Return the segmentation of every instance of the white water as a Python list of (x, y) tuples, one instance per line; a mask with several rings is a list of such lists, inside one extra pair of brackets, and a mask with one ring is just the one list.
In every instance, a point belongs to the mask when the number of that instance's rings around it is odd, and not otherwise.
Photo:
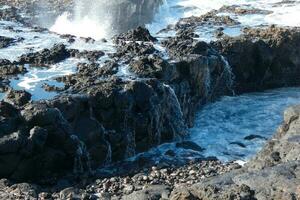
[(111, 37), (112, 28), (112, 17), (110, 11), (110, 6), (115, 2), (108, 0), (75, 0), (75, 6), (72, 13), (67, 12), (58, 17), (55, 23), (50, 30), (57, 33), (62, 34), (71, 34), (80, 37), (90, 37), (99, 40), (107, 37)]
[(28, 91), (32, 94), (32, 100), (47, 99), (51, 99), (58, 94), (55, 92), (46, 92), (41, 86), (46, 83), (58, 87), (62, 87), (65, 85), (54, 80), (58, 77), (74, 73), (76, 69), (76, 64), (81, 60), (77, 59), (68, 59), (60, 63), (53, 65), (49, 68), (42, 68), (38, 66), (36, 68), (35, 66), (29, 67), (27, 65), (28, 72), (24, 75), (19, 76), (19, 78), (11, 80), (11, 86), (15, 89), (24, 89)]
[[(236, 159), (246, 160), (257, 152), (266, 141), (259, 139), (245, 142), (244, 137), (252, 134), (270, 137), (282, 120), (282, 112), (287, 106), (299, 103), (300, 95), (300, 89), (289, 88), (235, 97), (225, 97), (216, 103), (208, 105), (198, 113), (195, 127), (190, 130), (191, 135), (190, 139), (206, 149), (203, 154), (208, 155), (216, 156), (225, 161)], [(240, 5), (246, 8), (252, 7), (272, 11), (272, 14), (260, 14), (240, 16), (229, 13), (221, 13), (230, 16), (239, 21), (242, 25), (225, 27), (225, 34), (235, 36), (241, 34), (241, 28), (248, 26), (260, 26), (272, 24), (295, 26), (300, 26), (300, 0), (296, 0), (294, 4), (280, 6), (276, 4), (281, 0), (165, 0), (165, 4), (161, 8), (154, 21), (147, 25), (152, 34), (156, 34), (160, 29), (164, 28), (169, 24), (175, 24), (179, 18), (194, 15), (198, 16), (204, 14), (212, 9), (218, 9), (224, 5)], [(57, 34), (45, 32), (39, 33), (16, 23), (8, 22), (0, 22), (0, 35), (11, 37), (16, 39), (21, 37), (25, 39), (7, 48), (0, 49), (0, 57), (14, 61), (22, 54), (41, 50), (45, 48), (50, 48), (57, 43), (64, 43), (70, 48), (74, 48), (82, 50), (103, 50), (107, 52), (115, 51), (111, 41), (104, 43), (100, 41), (93, 43), (87, 43), (77, 37), (75, 43), (69, 45), (65, 40), (60, 38)], [(97, 40), (110, 36), (110, 17), (102, 7), (96, 7), (92, 0), (87, 8), (88, 12), (82, 12), (82, 4), (78, 2), (74, 11), (75, 15), (71, 17), (67, 12), (59, 16), (51, 29), (54, 32), (62, 34), (71, 34), (81, 37), (91, 37)], [(40, 87), (44, 82), (61, 87), (63, 85), (53, 80), (55, 77), (74, 73), (78, 60), (70, 59), (52, 66), (48, 69), (38, 68), (30, 68), (28, 73), (12, 80), (11, 87), (18, 89), (25, 89), (33, 94), (33, 100), (52, 98), (58, 94), (46, 92)], [(154, 159), (169, 158), (162, 155), (169, 149), (174, 150), (178, 159), (191, 159), (202, 155), (201, 153), (174, 147), (176, 143), (165, 144), (146, 153), (152, 154)], [(199, 27), (197, 32), (200, 36), (199, 40), (210, 41), (214, 39), (213, 32), (217, 27)], [(119, 72), (119, 76), (133, 76), (128, 71), (128, 67), (124, 65)], [(176, 34), (173, 31), (156, 35), (162, 38)], [(243, 148), (231, 142), (241, 142), (247, 147)], [(21, 30), (21, 32), (8, 30), (6, 26), (11, 26), (16, 30)], [(155, 44), (157, 49), (165, 53), (159, 44)], [(103, 21), (99, 21), (99, 13), (103, 16)], [(0, 92), (0, 100), (4, 94)], [(100, 62), (108, 58), (101, 58)]]
[[(226, 161), (239, 159), (244, 160), (254, 155), (261, 147), (265, 141), (264, 139), (245, 140), (244, 137), (251, 135), (258, 135), (262, 137), (269, 138), (272, 136), (282, 121), (283, 117), (283, 111), (289, 106), (300, 103), (300, 88), (281, 88), (283, 89), (272, 90), (259, 93), (254, 93), (233, 97), (224, 97), (219, 101), (208, 105), (197, 114), (194, 128), (190, 129), (191, 135), (191, 140), (203, 147), (207, 149), (203, 154), (207, 156), (217, 156), (218, 158)], [(229, 144), (233, 142), (242, 142), (246, 147), (244, 148), (234, 144)]]
[(50, 30), (57, 33), (62, 34), (68, 34), (75, 35), (79, 37), (90, 37), (99, 40), (108, 36), (107, 30), (109, 29), (109, 24), (106, 23), (108, 22), (99, 22), (98, 20), (94, 20), (90, 17), (88, 15), (78, 19), (71, 19), (71, 17), (69, 13), (65, 13), (59, 17), (58, 18), (55, 23), (51, 28)]
[[(13, 38), (17, 40), (22, 37), (23, 39), (6, 48), (0, 48), (0, 59), (7, 59), (11, 61), (17, 61), (20, 56), (24, 54), (37, 52), (46, 48), (50, 49), (56, 44), (61, 43), (65, 44), (70, 49), (77, 49), (81, 51), (86, 50), (101, 50), (107, 53), (111, 53), (115, 51), (111, 41), (107, 42), (96, 41), (87, 43), (84, 39), (76, 38), (74, 43), (70, 44), (64, 39), (62, 39), (59, 35), (47, 31), (41, 32), (35, 32), (34, 29), (26, 27), (23, 25), (18, 23), (5, 21), (0, 21), (0, 35), (3, 36)], [(77, 63), (84, 61), (86, 61), (81, 59), (68, 59), (47, 68), (35, 67), (27, 67), (28, 72), (23, 75), (19, 75), (16, 79), (12, 79), (10, 86), (16, 89), (24, 89), (32, 94), (32, 100), (48, 99), (52, 98), (58, 94), (55, 92), (46, 92), (41, 86), (45, 83), (56, 86), (61, 87), (64, 85), (54, 80), (57, 77), (71, 74), (76, 72)], [(102, 62), (107, 59), (107, 55), (99, 59), (98, 62)], [(4, 98), (4, 94), (0, 92), (0, 100)], [(7, 29), (7, 27), (11, 27), (14, 29)]]
[[(214, 156), (223, 161), (227, 161), (238, 160), (243, 162), (254, 156), (264, 144), (266, 140), (271, 137), (279, 126), (283, 119), (283, 111), (289, 106), (295, 105), (300, 103), (300, 88), (282, 88), (280, 89), (267, 91), (260, 93), (253, 93), (232, 97), (225, 97), (214, 103), (206, 105), (197, 115), (194, 128), (189, 129), (190, 134), (186, 141), (192, 141), (206, 150), (199, 152), (176, 147), (176, 143), (168, 143), (152, 149), (148, 152), (137, 155), (151, 157), (154, 161), (159, 162), (163, 160), (192, 160), (198, 157), (205, 156)], [(245, 140), (244, 138), (250, 135), (258, 135), (267, 139), (257, 138), (252, 140)], [(169, 149), (175, 153), (175, 157), (166, 156), (165, 154)], [(242, 143), (244, 147), (230, 143)]]
[[(237, 26), (233, 26), (225, 27), (225, 34), (232, 36), (239, 35), (242, 27), (249, 26), (254, 27), (274, 24), (286, 26), (300, 26), (300, 0), (295, 0), (296, 3), (279, 5), (282, 0), (208, 0), (166, 0), (166, 5), (168, 6), (163, 7), (152, 24), (148, 24), (147, 27), (151, 30), (152, 34), (156, 34), (160, 30), (164, 28), (169, 24), (175, 24), (181, 17), (200, 16), (212, 10), (217, 10), (223, 6), (238, 5), (242, 8), (250, 9), (255, 8), (273, 12), (269, 14), (259, 14), (237, 15), (230, 13), (222, 13), (222, 15), (227, 15), (240, 22), (241, 24)], [(200, 27), (197, 32), (200, 36), (199, 40), (210, 41), (215, 39), (213, 33), (218, 27), (213, 27), (208, 26), (204, 27)], [(157, 35), (164, 37), (165, 33)]]

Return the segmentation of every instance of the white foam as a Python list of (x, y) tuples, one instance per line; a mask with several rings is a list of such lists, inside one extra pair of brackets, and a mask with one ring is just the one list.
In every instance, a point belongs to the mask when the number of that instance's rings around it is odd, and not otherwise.
[[(175, 143), (167, 143), (151, 149), (144, 153), (139, 154), (129, 160), (133, 160), (140, 156), (146, 156), (156, 162), (167, 160), (182, 161), (192, 160), (196, 158), (202, 158), (202, 156), (214, 156), (225, 162), (230, 161), (234, 161), (242, 166), (265, 144), (266, 140), (258, 138), (251, 140), (245, 140), (244, 138), (252, 134), (267, 138), (272, 136), (283, 119), (283, 111), (289, 106), (300, 103), (300, 88), (281, 88), (283, 89), (272, 90), (259, 93), (254, 93), (232, 97), (224, 97), (220, 100), (214, 103), (206, 105), (203, 109), (198, 112), (194, 127), (190, 129), (190, 135), (186, 140), (192, 141), (201, 147), (206, 149), (202, 152), (199, 152), (187, 149), (177, 148)], [(171, 149), (176, 155), (171, 157), (165, 154)], [(245, 145), (245, 148), (232, 143), (239, 142)]]
[(56, 93), (50, 93), (45, 91), (42, 87), (43, 84), (46, 83), (57, 86), (63, 86), (63, 84), (59, 83), (54, 80), (56, 77), (62, 76), (69, 75), (75, 72), (76, 68), (76, 63), (77, 63), (81, 60), (70, 58), (60, 63), (53, 65), (49, 68), (31, 67), (29, 68), (27, 65), (28, 73), (19, 76), (18, 79), (12, 79), (11, 82), (11, 86), (15, 89), (24, 89), (31, 93), (33, 95), (32, 100), (47, 99), (51, 98), (56, 95)]
[[(159, 28), (165, 28), (168, 22), (171, 24), (175, 24), (181, 17), (200, 16), (210, 11), (219, 9), (223, 6), (237, 5), (243, 8), (253, 9), (254, 8), (270, 11), (270, 13), (239, 15), (231, 13), (222, 13), (222, 15), (226, 15), (235, 19), (241, 23), (239, 26), (223, 26), (223, 28), (227, 29), (227, 34), (231, 36), (237, 36), (240, 31), (238, 30), (246, 26), (256, 27), (274, 24), (286, 26), (300, 26), (300, 19), (299, 15), (300, 11), (300, 0), (296, 0), (294, 3), (288, 4), (280, 4), (282, 0), (267, 0), (269, 1), (261, 0), (166, 0), (167, 7), (163, 7), (157, 15), (156, 19), (153, 23), (146, 26), (151, 29), (151, 33), (155, 34)], [(215, 40), (214, 31), (219, 27), (209, 26), (201, 27), (195, 32), (201, 36), (197, 39), (208, 42)], [(169, 35), (164, 34), (159, 34), (159, 36), (165, 37)]]
[(58, 17), (55, 23), (50, 29), (52, 31), (61, 34), (71, 34), (80, 37), (91, 37), (97, 40), (99, 40), (108, 36), (107, 33), (107, 29), (110, 29), (109, 28), (108, 24), (104, 22), (100, 22), (99, 20), (95, 20), (89, 17), (88, 15), (83, 17), (84, 18), (76, 19), (72, 20), (69, 13), (64, 13), (64, 14)]
[(103, 38), (110, 37), (111, 27), (111, 17), (109, 11), (109, 5), (113, 3), (113, 1), (107, 0), (96, 0), (98, 1), (90, 0), (75, 0), (75, 6), (73, 10), (72, 14), (68, 13), (67, 12), (58, 17), (55, 23), (50, 30), (60, 34), (71, 34), (80, 37), (90, 37), (96, 40), (99, 40)]
[[(24, 26), (18, 23), (2, 21), (0, 23), (0, 35), (12, 38), (18, 40), (18, 38), (23, 38), (23, 40), (16, 43), (6, 48), (0, 48), (0, 59), (7, 59), (11, 61), (17, 60), (19, 56), (26, 53), (35, 52), (39, 51), (45, 48), (51, 48), (54, 44), (61, 43), (66, 43), (66, 41), (62, 39), (56, 34), (51, 34), (47, 32), (35, 32), (31, 29)], [(8, 25), (17, 31), (12, 31), (7, 29)]]
[[(285, 108), (291, 105), (298, 104), (300, 101), (300, 88), (284, 88), (282, 89), (268, 91), (261, 93), (255, 93), (232, 97), (224, 97), (219, 101), (206, 106), (197, 114), (194, 128), (191, 129), (191, 139), (202, 147), (206, 148), (205, 155), (210, 156), (216, 156), (224, 161), (239, 159), (245, 160), (255, 154), (261, 147), (265, 141), (261, 139), (256, 139), (252, 141), (245, 140), (244, 137), (251, 135), (259, 135), (268, 138), (274, 133), (276, 129), (282, 121), (282, 115)], [(244, 148), (236, 144), (230, 144), (233, 142), (240, 142), (247, 146)]]

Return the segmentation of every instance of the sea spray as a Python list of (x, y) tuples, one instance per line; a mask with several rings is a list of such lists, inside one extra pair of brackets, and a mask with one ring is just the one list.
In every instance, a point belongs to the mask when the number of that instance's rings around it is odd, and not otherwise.
[(142, 1), (136, 1), (130, 0), (126, 1), (122, 0), (116, 0), (112, 1), (108, 0), (76, 0), (74, 8), (72, 12), (66, 12), (59, 16), (50, 30), (62, 34), (70, 34), (81, 37), (90, 37), (99, 40), (103, 38), (111, 37), (112, 35), (132, 29), (152, 22), (155, 15), (162, 4), (162, 0)]
[(75, 8), (73, 9), (73, 13), (66, 12), (59, 16), (54, 24), (50, 30), (57, 33), (62, 34), (70, 34), (75, 35), (81, 37), (91, 37), (97, 40), (104, 38), (108, 36), (112, 30), (111, 30), (110, 26), (112, 19), (112, 15), (111, 17), (110, 10), (106, 7), (109, 5), (109, 1), (105, 0), (99, 0), (95, 1), (87, 0), (77, 0), (75, 4)]

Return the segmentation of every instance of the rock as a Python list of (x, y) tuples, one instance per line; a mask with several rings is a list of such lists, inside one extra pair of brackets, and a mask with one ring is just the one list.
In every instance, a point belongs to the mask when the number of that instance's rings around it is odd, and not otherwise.
[(199, 16), (192, 16), (187, 18), (183, 18), (181, 19), (176, 23), (175, 28), (177, 30), (192, 30), (198, 27), (198, 28), (202, 26), (221, 26), (225, 25), (230, 26), (237, 25), (240, 23), (228, 16), (222, 15), (217, 15), (217, 11), (213, 10), (213, 11), (207, 13), (198, 17)]
[(9, 90), (6, 94), (6, 95), (4, 100), (14, 105), (18, 106), (22, 106), (29, 102), (31, 99), (31, 94), (23, 90)]
[(62, 199), (70, 199), (75, 198), (77, 192), (75, 188), (71, 187), (70, 187), (68, 188), (67, 188), (63, 190), (59, 193), (59, 198)]
[(0, 48), (5, 48), (9, 46), (13, 43), (14, 43), (15, 40), (13, 38), (3, 37), (5, 36), (0, 36)]
[(172, 157), (176, 156), (176, 153), (174, 151), (170, 150), (169, 150), (165, 152), (165, 155)]
[(242, 148), (246, 148), (246, 145), (241, 142), (230, 142), (231, 145), (236, 145)]
[(0, 136), (4, 136), (5, 135), (16, 131), (19, 124), (21, 120), (19, 115), (19, 111), (12, 105), (8, 103), (1, 101), (0, 102), (0, 115), (1, 119), (0, 124)]
[(207, 43), (200, 41), (196, 41), (190, 36), (188, 31), (186, 31), (175, 37), (164, 41), (163, 42), (162, 44), (167, 48), (168, 52), (172, 58), (176, 59), (188, 56), (188, 55), (193, 54), (208, 55), (208, 53), (213, 53), (213, 51)]
[(125, 42), (121, 42), (117, 47), (117, 53), (114, 54), (113, 57), (124, 60), (125, 63), (128, 63), (133, 60), (134, 57), (138, 56), (142, 56), (151, 55), (155, 53), (157, 53), (157, 51), (152, 44), (147, 43), (143, 42), (142, 43), (134, 42), (128, 42), (130, 43)]
[(95, 62), (100, 58), (106, 54), (102, 51), (86, 51), (88, 50), (81, 51), (73, 49), (71, 49), (70, 51), (69, 49), (70, 55), (71, 57), (80, 58), (84, 58), (92, 62)]
[(299, 110), (299, 106), (295, 106), (287, 109), (284, 114), (284, 124), (279, 128), (277, 133), (274, 136), (267, 144), (263, 150), (255, 157), (253, 161), (249, 163), (249, 168), (260, 169), (270, 166), (273, 166), (283, 162), (288, 162), (298, 160), (299, 146), (299, 137), (296, 131), (299, 129), (298, 122), (299, 121), (298, 117), (300, 113)]
[(149, 31), (145, 28), (141, 27), (138, 27), (138, 28), (131, 30), (125, 33), (123, 33), (119, 35), (114, 38), (115, 42), (118, 43), (121, 41), (138, 41), (149, 42), (153, 42), (157, 41), (157, 39), (150, 35)]
[(274, 26), (271, 26), (266, 29), (245, 29), (244, 34), (238, 37), (232, 38), (228, 37), (213, 43), (213, 44), (227, 59), (235, 76), (235, 92), (240, 93), (290, 86), (296, 86), (300, 85), (298, 80), (300, 63), (297, 57), (300, 56), (298, 51), (296, 50), (300, 43), (300, 32), (298, 28), (282, 28)]
[(2, 102), (0, 103), (1, 110), (0, 114), (1, 120), (0, 126), (3, 126), (0, 130), (0, 148), (1, 154), (0, 159), (6, 160), (0, 164), (1, 172), (1, 176), (20, 181), (21, 180), (35, 180), (44, 177), (48, 177), (50, 172), (52, 175), (62, 173), (66, 169), (70, 169), (73, 167), (75, 158), (79, 160), (77, 152), (80, 144), (78, 141), (74, 141), (71, 130), (68, 127), (66, 120), (62, 118), (60, 111), (56, 109), (49, 108), (45, 105), (32, 104), (26, 105), (24, 109), (20, 112), (10, 104)]
[(223, 6), (216, 12), (220, 12), (233, 13), (239, 15), (247, 15), (260, 14), (267, 15), (272, 13), (272, 11), (264, 10), (256, 8), (243, 8), (237, 5), (232, 5), (230, 6)]
[(134, 190), (134, 186), (132, 185), (125, 185), (123, 190), (124, 194), (129, 194), (133, 192)]
[(268, 141), (265, 147), (260, 151), (256, 157), (246, 164), (243, 168), (234, 170), (230, 172), (207, 179), (190, 187), (181, 186), (172, 191), (170, 199), (227, 199), (231, 197), (235, 199), (255, 199), (259, 200), (272, 199), (297, 199), (300, 197), (299, 188), (300, 179), (299, 174), (300, 165), (299, 158), (299, 134), (300, 129), (299, 124), (300, 106), (294, 106), (286, 110), (284, 116), (284, 122), (272, 139)]
[(26, 54), (21, 56), (20, 57), (18, 63), (21, 64), (33, 64), (33, 66), (37, 65), (37, 67), (41, 67), (57, 63), (62, 61), (69, 57), (70, 57), (70, 52), (67, 50), (65, 45), (63, 44), (56, 44), (50, 49), (45, 49), (39, 52)]
[(196, 151), (201, 152), (205, 150), (205, 149), (201, 147), (195, 143), (190, 141), (182, 141), (184, 142), (176, 143), (176, 147), (178, 148), (182, 148), (184, 149)]
[(65, 88), (63, 87), (59, 87), (52, 85), (50, 85), (46, 83), (45, 82), (42, 86), (43, 89), (48, 92), (60, 92), (65, 90)]
[(154, 55), (149, 55), (151, 56), (143, 56), (139, 57), (135, 60), (132, 61), (129, 65), (129, 70), (141, 77), (151, 77), (166, 80), (172, 80), (175, 74), (175, 66), (169, 64), (169, 63), (158, 56)]
[(245, 137), (244, 136), (244, 140), (248, 140), (261, 139), (266, 140), (266, 138), (262, 136), (258, 135), (249, 135)]
[(27, 71), (25, 67), (21, 65), (16, 65), (12, 63), (8, 60), (2, 59), (0, 59), (0, 77), (2, 78), (6, 78), (6, 76), (19, 75), (17, 74), (25, 73)]
[(125, 200), (151, 200), (164, 199), (168, 199), (169, 193), (170, 195), (170, 191), (169, 187), (161, 185), (154, 185), (152, 186), (146, 186), (143, 190), (134, 192), (132, 194), (128, 195), (125, 195), (120, 199)]

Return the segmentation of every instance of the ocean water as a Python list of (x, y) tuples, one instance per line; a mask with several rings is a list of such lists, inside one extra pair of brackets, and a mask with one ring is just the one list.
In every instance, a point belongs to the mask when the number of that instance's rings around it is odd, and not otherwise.
[[(109, 24), (113, 21), (112, 17), (109, 13), (108, 6), (102, 5), (114, 5), (110, 2), (103, 0), (93, 1), (93, 4), (87, 2), (91, 0), (77, 0), (72, 19), (67, 12), (58, 17), (56, 21), (50, 29), (52, 32), (45, 31), (41, 32), (36, 32), (32, 29), (14, 22), (0, 21), (0, 35), (14, 38), (19, 41), (7, 48), (0, 49), (0, 58), (13, 61), (17, 60), (19, 56), (26, 53), (39, 51), (45, 48), (51, 48), (54, 44), (61, 43), (66, 44), (68, 48), (72, 48), (82, 50), (102, 50), (108, 53), (114, 52), (115, 49), (110, 38), (112, 36)], [(174, 35), (174, 31), (157, 34), (158, 31), (170, 24), (175, 24), (181, 17), (198, 16), (204, 14), (213, 9), (218, 9), (224, 5), (239, 5), (246, 8), (258, 8), (272, 11), (271, 14), (236, 16), (230, 13), (223, 13), (221, 14), (228, 15), (242, 23), (240, 25), (224, 27), (224, 33), (228, 35), (235, 36), (240, 35), (242, 27), (249, 26), (260, 26), (274, 23), (283, 25), (300, 26), (300, 18), (297, 17), (300, 11), (300, 0), (297, 0), (289, 4), (278, 5), (279, 0), (272, 0), (268, 1), (258, 0), (164, 0), (156, 14), (153, 21), (146, 25), (152, 33), (160, 39)], [(50, 69), (30, 68), (27, 74), (19, 77), (19, 80), (13, 80), (11, 85), (15, 88), (25, 89), (32, 93), (37, 99), (47, 98), (47, 94), (40, 87), (45, 80), (52, 81), (56, 76), (67, 75), (75, 72), (77, 61), (70, 62), (66, 61), (50, 67)], [(214, 32), (218, 27), (207, 26), (201, 27), (196, 31), (201, 36), (197, 39), (203, 40), (208, 42), (215, 39)], [(73, 44), (69, 44), (56, 33), (65, 34), (72, 34), (78, 36)], [(126, 66), (122, 66), (118, 75), (123, 76), (133, 76), (128, 71)], [(164, 48), (158, 43), (154, 46), (168, 58)], [(97, 41), (87, 43), (79, 37), (92, 37)], [(107, 37), (108, 42), (101, 42), (102, 37)], [(107, 57), (100, 58), (99, 62), (103, 62)], [(50, 99), (54, 94), (49, 94)], [(92, 4), (88, 6), (83, 6), (86, 4)], [(14, 29), (7, 29), (8, 26)], [(6, 9), (5, 5), (2, 9)]]
[[(265, 142), (265, 138), (269, 138), (275, 131), (282, 120), (282, 113), (285, 108), (300, 102), (300, 88), (283, 88), (281, 89), (232, 97), (224, 97), (218, 101), (208, 105), (198, 112), (194, 128), (190, 129), (190, 136), (185, 140), (190, 140), (207, 150), (200, 152), (180, 148), (176, 148), (176, 143), (165, 144), (137, 156), (150, 155), (158, 162), (164, 159), (176, 159), (183, 160), (206, 156), (215, 156), (224, 161), (235, 160), (241, 160), (246, 161), (260, 149)], [(101, 7), (108, 0), (99, 0), (97, 6), (87, 6), (88, 14), (83, 12), (81, 4), (89, 0), (78, 0), (72, 18), (70, 14), (65, 13), (58, 17), (50, 29), (50, 31), (36, 32), (32, 29), (15, 22), (0, 21), (0, 35), (14, 38), (19, 41), (7, 48), (0, 49), (0, 58), (15, 61), (22, 54), (39, 51), (45, 48), (51, 48), (54, 44), (63, 43), (69, 48), (83, 50), (101, 50), (107, 53), (115, 52), (115, 48), (111, 40), (112, 32), (111, 28), (112, 18), (105, 6)], [(281, 0), (164, 0), (151, 23), (145, 24), (151, 33), (161, 39), (175, 35), (175, 31), (157, 33), (163, 28), (170, 24), (175, 24), (181, 17), (199, 16), (214, 9), (218, 9), (225, 5), (238, 5), (244, 8), (256, 8), (271, 11), (269, 14), (237, 15), (230, 13), (223, 13), (219, 15), (227, 15), (240, 22), (239, 25), (223, 27), (225, 35), (238, 36), (241, 32), (242, 28), (247, 26), (258, 27), (274, 24), (289, 26), (300, 26), (300, 0), (296, 0), (286, 4), (279, 4)], [(64, 85), (55, 81), (56, 77), (75, 73), (77, 63), (83, 61), (79, 59), (69, 59), (46, 68), (27, 66), (28, 73), (21, 75), (16, 79), (11, 79), (10, 86), (16, 89), (24, 89), (32, 94), (32, 100), (49, 99), (57, 95), (57, 92), (47, 92), (41, 87), (45, 83), (60, 87)], [(199, 34), (199, 40), (210, 41), (216, 39), (213, 32), (220, 27), (204, 26), (195, 31)], [(120, 69), (118, 75), (128, 79), (135, 76), (128, 71), (128, 66), (124, 65)], [(77, 36), (75, 42), (70, 44), (58, 34), (71, 34)], [(161, 52), (167, 60), (166, 50), (157, 42), (154, 47)], [(252, 140), (244, 140), (248, 135), (257, 135), (262, 137)], [(81, 37), (91, 37), (97, 41), (86, 43)], [(175, 158), (164, 155), (169, 149), (175, 153)], [(98, 60), (99, 64), (103, 62), (109, 57), (105, 56)], [(103, 42), (101, 38), (106, 38), (109, 42)], [(4, 95), (0, 92), (0, 101)], [(99, 15), (95, 15), (96, 10), (100, 15), (101, 21)], [(10, 26), (14, 29), (6, 29)]]
[[(157, 163), (168, 160), (185, 161), (185, 162), (206, 156), (213, 156), (225, 162), (239, 160), (241, 163), (246, 162), (258, 152), (269, 138), (274, 134), (283, 120), (283, 113), (286, 108), (300, 103), (300, 88), (279, 88), (281, 89), (271, 90), (259, 93), (251, 93), (232, 97), (226, 96), (215, 102), (207, 105), (197, 113), (194, 127), (189, 130), (189, 134), (184, 140), (193, 142), (205, 150), (200, 152), (190, 149), (180, 148), (176, 147), (176, 142), (164, 144), (154, 148), (147, 152), (139, 154), (133, 158), (142, 157), (150, 158)], [(170, 150), (174, 155), (172, 156), (167, 155)], [(250, 136), (254, 136), (254, 139), (246, 139)]]
[[(224, 97), (220, 100), (206, 106), (197, 114), (194, 128), (190, 128), (190, 140), (205, 148), (204, 155), (207, 156), (216, 156), (220, 159), (225, 161), (236, 160), (247, 160), (253, 156), (260, 149), (267, 139), (273, 135), (283, 120), (283, 111), (289, 106), (295, 105), (300, 103), (300, 88), (280, 88), (282, 89), (271, 90), (259, 93), (252, 93), (239, 96), (229, 97)], [(258, 136), (256, 139), (250, 140), (244, 138), (252, 135)]]

